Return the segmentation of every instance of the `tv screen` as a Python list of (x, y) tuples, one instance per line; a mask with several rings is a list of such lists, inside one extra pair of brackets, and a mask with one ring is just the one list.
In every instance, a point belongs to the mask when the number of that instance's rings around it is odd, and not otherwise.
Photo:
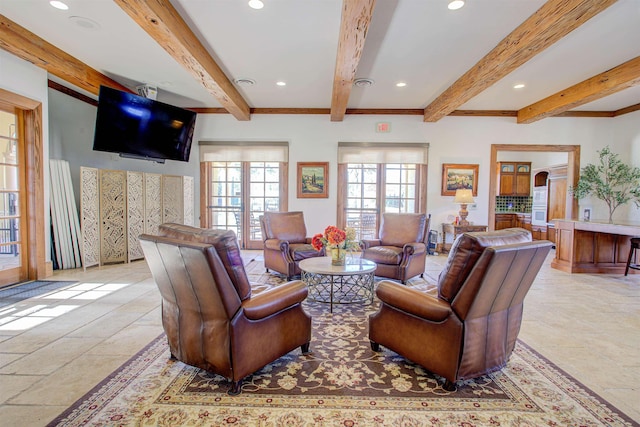
[(93, 149), (99, 151), (113, 152), (118, 153), (122, 156), (163, 162), (167, 159), (187, 162), (189, 158), (195, 124), (196, 113), (191, 111), (143, 97), (104, 86), (100, 87)]

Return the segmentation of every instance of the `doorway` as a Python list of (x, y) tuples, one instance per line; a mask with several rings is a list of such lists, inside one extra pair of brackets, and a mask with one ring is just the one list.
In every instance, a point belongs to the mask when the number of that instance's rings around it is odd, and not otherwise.
[[(490, 165), (495, 165), (498, 161), (498, 154), (503, 151), (516, 152), (562, 152), (567, 153), (567, 184), (571, 187), (576, 187), (579, 178), (580, 164), (580, 145), (545, 145), (491, 144), (491, 152)], [(495, 229), (495, 222), (497, 174), (497, 170), (491, 166), (490, 171), (489, 204), (489, 230)], [(565, 218), (577, 219), (578, 207), (578, 200), (572, 197), (566, 197)]]
[(2, 115), (0, 122), (8, 126), (0, 132), (3, 153), (0, 162), (0, 171), (3, 175), (0, 187), (0, 235), (0, 257), (7, 257), (7, 263), (0, 271), (0, 287), (24, 281), (43, 278), (50, 274), (47, 269), (45, 245), (44, 206), (43, 144), (41, 131), (42, 127), (42, 107), (40, 102), (0, 89), (0, 111)]

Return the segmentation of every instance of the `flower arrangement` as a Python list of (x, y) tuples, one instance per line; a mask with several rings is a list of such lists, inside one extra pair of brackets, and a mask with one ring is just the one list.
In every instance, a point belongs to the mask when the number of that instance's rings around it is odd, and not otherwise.
[(345, 256), (347, 251), (355, 250), (359, 250), (359, 244), (356, 240), (356, 232), (354, 228), (348, 227), (342, 230), (335, 226), (328, 226), (324, 231), (324, 233), (320, 233), (313, 236), (311, 243), (315, 250), (320, 251), (324, 248), (331, 250), (332, 262), (333, 265), (344, 265)]

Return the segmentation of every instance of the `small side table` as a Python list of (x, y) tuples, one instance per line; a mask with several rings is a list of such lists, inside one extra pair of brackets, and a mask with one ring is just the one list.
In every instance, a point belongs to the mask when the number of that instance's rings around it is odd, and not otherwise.
[(456, 237), (460, 234), (467, 232), (482, 232), (487, 231), (488, 227), (487, 225), (457, 225), (449, 223), (443, 223), (443, 251), (449, 251), (452, 244), (448, 244), (448, 248), (446, 243), (447, 239), (447, 234), (451, 234), (453, 237), (453, 241), (455, 241)]

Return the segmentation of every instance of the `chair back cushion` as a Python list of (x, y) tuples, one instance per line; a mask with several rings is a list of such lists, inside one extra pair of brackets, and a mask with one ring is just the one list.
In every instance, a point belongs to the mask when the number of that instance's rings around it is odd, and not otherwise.
[(392, 246), (403, 247), (406, 243), (424, 242), (426, 229), (426, 215), (422, 213), (384, 213), (382, 216), (382, 222), (380, 227), (379, 236), (382, 246)]
[(303, 212), (299, 211), (293, 212), (265, 212), (262, 218), (262, 223), (265, 235), (264, 239), (277, 239), (287, 241), (290, 243), (306, 243), (307, 236), (307, 232), (304, 220)]
[(478, 232), (464, 233), (457, 238), (450, 250), (447, 261), (439, 276), (438, 283), (439, 297), (449, 302), (453, 301), (459, 290), (485, 249), (490, 246), (496, 246), (524, 242), (530, 242), (532, 239), (531, 233), (523, 228), (509, 228), (506, 229), (488, 232)]
[(162, 236), (170, 237), (187, 241), (209, 244), (213, 245), (231, 281), (235, 287), (241, 300), (245, 300), (251, 296), (251, 286), (247, 276), (243, 261), (241, 257), (241, 252), (234, 232), (230, 230), (218, 230), (197, 228), (186, 225), (173, 223), (166, 223), (160, 225), (158, 233)]

